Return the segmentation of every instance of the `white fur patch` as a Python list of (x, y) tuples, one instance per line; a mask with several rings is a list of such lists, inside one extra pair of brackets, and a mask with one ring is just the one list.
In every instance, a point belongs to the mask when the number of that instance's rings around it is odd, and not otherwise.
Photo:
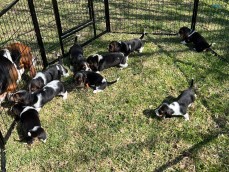
[(36, 109), (38, 111), (40, 111), (42, 99), (42, 95), (40, 94), (38, 94), (37, 97), (38, 98), (37, 102), (33, 105)]
[(103, 56), (102, 55), (98, 55), (98, 62), (100, 62), (103, 58)]
[(92, 92), (95, 93), (101, 92), (104, 91), (96, 88), (97, 89)]
[(61, 81), (58, 80), (54, 80), (50, 82), (44, 87), (45, 90), (45, 87), (49, 87), (55, 89), (53, 90), (57, 90), (59, 87), (58, 88), (58, 83)]
[(182, 43), (180, 44), (187, 44), (185, 40), (180, 42)]
[(36, 78), (41, 77), (43, 79), (45, 86), (47, 84), (47, 80), (45, 76), (42, 72), (38, 72), (34, 78), (32, 79), (38, 79)]
[(142, 54), (144, 47), (141, 47), (139, 50), (140, 54), (141, 52)]
[(103, 78), (102, 83), (103, 83), (107, 82), (105, 78)]
[(178, 102), (174, 102), (170, 104), (169, 107), (171, 109), (175, 112), (174, 113), (173, 115), (185, 115), (181, 113), (180, 110), (180, 104), (179, 106)]
[(126, 63), (124, 64), (119, 64), (120, 67), (125, 68), (129, 65)]

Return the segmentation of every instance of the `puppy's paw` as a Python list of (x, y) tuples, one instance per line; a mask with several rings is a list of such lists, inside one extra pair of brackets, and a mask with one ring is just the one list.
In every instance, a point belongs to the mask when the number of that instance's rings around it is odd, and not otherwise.
[(99, 90), (94, 90), (93, 93), (103, 92), (102, 91), (102, 90), (97, 89)]
[(185, 121), (188, 121), (189, 119), (189, 114), (187, 113), (184, 115)]
[(179, 42), (182, 44), (187, 44), (185, 40), (183, 41)]
[(63, 100), (66, 100), (67, 98), (68, 92), (66, 91), (63, 95)]

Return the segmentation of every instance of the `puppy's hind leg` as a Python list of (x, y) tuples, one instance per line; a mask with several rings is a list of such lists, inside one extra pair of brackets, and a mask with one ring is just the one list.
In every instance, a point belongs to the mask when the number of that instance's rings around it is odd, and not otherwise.
[(142, 53), (144, 48), (145, 47), (141, 47), (138, 51), (140, 53)]
[(68, 92), (66, 91), (64, 92), (62, 92), (57, 95), (59, 95), (63, 96), (63, 100), (66, 100), (67, 98)]
[(101, 81), (101, 82), (99, 86), (96, 86), (94, 91), (93, 92), (93, 93), (97, 93), (103, 91), (107, 86), (107, 82), (105, 78)]
[(189, 114), (187, 113), (184, 115), (185, 121), (188, 121), (189, 119)]

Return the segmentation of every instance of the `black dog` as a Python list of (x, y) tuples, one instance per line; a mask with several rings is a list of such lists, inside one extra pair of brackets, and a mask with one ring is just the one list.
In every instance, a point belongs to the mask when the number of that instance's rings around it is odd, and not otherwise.
[(62, 75), (66, 77), (69, 76), (68, 70), (62, 65), (60, 64), (56, 64), (49, 67), (49, 68), (42, 72), (38, 72), (34, 78), (30, 81), (28, 88), (30, 92), (34, 92), (38, 90), (43, 88), (46, 84), (54, 80), (60, 80), (60, 79)]
[(194, 101), (195, 99), (195, 93), (193, 89), (194, 82), (192, 78), (192, 80), (189, 88), (183, 91), (182, 92), (177, 98), (177, 100), (170, 104), (164, 103), (163, 104), (159, 106), (159, 108), (155, 110), (156, 115), (160, 117), (165, 117), (178, 116), (184, 116), (185, 118), (185, 120), (189, 120), (189, 116), (187, 112), (188, 106), (189, 108)]
[(9, 100), (14, 102), (17, 103), (21, 103), (28, 106), (32, 106), (36, 108), (38, 111), (48, 102), (52, 100), (55, 96), (59, 95), (63, 96), (64, 101), (66, 98), (67, 100), (67, 91), (66, 91), (64, 86), (63, 83), (58, 80), (53, 80), (55, 81), (52, 81), (45, 86), (43, 87), (44, 88), (33, 93), (31, 93), (25, 90), (21, 90), (15, 93), (13, 93), (9, 96)]
[(93, 72), (94, 71), (101, 71), (108, 68), (113, 67), (119, 67), (124, 68), (128, 66), (127, 61), (128, 61), (128, 57), (124, 56), (124, 54), (120, 52), (116, 52), (112, 53), (109, 53), (102, 55), (97, 54), (89, 56), (87, 59), (87, 61), (89, 65)]
[(140, 53), (143, 51), (144, 47), (144, 42), (142, 40), (144, 37), (146, 33), (144, 32), (141, 36), (140, 38), (136, 38), (128, 41), (114, 41), (110, 42), (108, 49), (109, 52), (120, 52), (124, 53), (125, 56), (127, 56), (131, 53), (135, 51), (140, 52)]
[(29, 106), (25, 106), (22, 104), (15, 104), (12, 108), (11, 110), (18, 120), (20, 121), (22, 130), (23, 138), (27, 143), (28, 144), (32, 144), (35, 138), (37, 138), (43, 142), (45, 143), (47, 138), (45, 130), (41, 127), (40, 119), (39, 118), (39, 114), (37, 110), (33, 107)]
[(210, 51), (213, 55), (218, 56), (219, 56), (215, 51), (210, 48), (211, 46), (212, 45), (208, 43), (203, 36), (194, 30), (192, 30), (187, 27), (181, 27), (179, 30), (179, 34), (182, 40), (182, 42), (180, 43), (184, 44), (191, 43), (191, 41), (194, 45), (194, 50), (196, 50), (198, 52), (206, 51)]
[(83, 55), (83, 49), (80, 45), (80, 44), (77, 43), (78, 36), (76, 36), (74, 44), (70, 49), (69, 52), (70, 68), (70, 69), (74, 71), (74, 72), (82, 70), (89, 71), (91, 70), (86, 60)]
[(78, 88), (86, 87), (90, 87), (94, 89), (93, 93), (101, 92), (102, 91), (108, 86), (115, 83), (120, 79), (118, 78), (117, 80), (110, 82), (106, 81), (106, 79), (98, 73), (90, 71), (79, 71), (74, 74), (74, 78), (73, 78), (75, 83)]

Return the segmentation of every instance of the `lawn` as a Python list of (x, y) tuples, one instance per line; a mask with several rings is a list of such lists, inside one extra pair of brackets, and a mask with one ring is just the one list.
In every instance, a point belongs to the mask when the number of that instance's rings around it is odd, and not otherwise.
[[(197, 53), (181, 43), (179, 37), (148, 34), (145, 38), (145, 47), (142, 54), (134, 53), (129, 56), (128, 67), (124, 69), (112, 68), (100, 72), (109, 82), (119, 77), (120, 81), (110, 86), (100, 93), (94, 94), (92, 90), (76, 89), (72, 81), (72, 74), (67, 78), (61, 78), (68, 90), (68, 99), (64, 102), (61, 97), (57, 97), (43, 107), (39, 113), (43, 128), (47, 131), (48, 138), (46, 144), (37, 141), (30, 147), (18, 141), (20, 128), (16, 127), (13, 131), (6, 145), (6, 164), (7, 171), (27, 172), (54, 171), (77, 171), (81, 172), (88, 171), (128, 171), (132, 172), (165, 171), (204, 171), (208, 172), (229, 171), (229, 136), (229, 64), (206, 52), (202, 53)], [(154, 113), (154, 109), (168, 96), (177, 97), (180, 92), (188, 87), (192, 77), (195, 81), (197, 98), (193, 106), (189, 110), (190, 120), (186, 121), (182, 118), (173, 118), (159, 119)], [(221, 22), (213, 34), (204, 31), (211, 31), (215, 29), (207, 20), (197, 26), (208, 39), (216, 42), (215, 50), (228, 58), (227, 49), (228, 31)], [(87, 58), (90, 54), (107, 52), (107, 45), (112, 40), (127, 40), (141, 36), (137, 34), (107, 33), (84, 47), (85, 54)], [(1, 114), (1, 129), (4, 128), (4, 124), (13, 121), (11, 117)], [(132, 23), (125, 22), (131, 26), (123, 25), (123, 31), (131, 32)], [(181, 24), (173, 21), (171, 25), (167, 25), (169, 31)], [(50, 47), (56, 44), (57, 39), (50, 41)], [(217, 34), (223, 36), (217, 41)], [(116, 7), (113, 1), (112, 8)], [(221, 19), (216, 21), (227, 22)], [(47, 35), (44, 40), (50, 39)], [(207, 16), (202, 16), (201, 21)], [(144, 20), (141, 16), (138, 20)], [(223, 28), (226, 32), (220, 32)], [(224, 44), (218, 44), (223, 40)], [(223, 13), (228, 14), (228, 10)], [(207, 30), (202, 29), (207, 26)], [(44, 43), (48, 46), (48, 41)], [(157, 25), (153, 27), (162, 27)]]
[[(210, 54), (206, 53), (196, 53), (180, 43), (179, 37), (155, 36), (150, 35), (145, 38), (145, 48), (142, 54), (137, 53), (130, 55), (128, 68), (121, 70), (117, 68), (108, 69), (100, 73), (110, 80), (120, 77), (119, 82), (107, 88), (104, 92), (93, 94), (91, 90), (77, 90), (72, 83), (71, 76), (65, 80), (65, 84), (69, 91), (68, 99), (64, 102), (61, 97), (57, 97), (40, 111), (40, 116), (42, 123), (48, 134), (47, 144), (37, 142), (30, 148), (26, 145), (19, 143), (17, 130), (14, 130), (6, 146), (7, 166), (8, 171), (136, 171), (152, 171), (156, 170), (181, 171), (228, 171), (228, 151), (228, 110), (229, 66)], [(186, 121), (182, 118), (157, 119), (153, 111), (167, 96), (177, 96), (180, 91), (188, 87), (190, 78), (194, 78), (197, 89), (197, 99), (193, 107), (189, 109), (190, 121)], [(107, 34), (85, 47), (85, 55), (98, 52), (106, 52), (106, 46), (111, 39), (131, 39), (140, 35)]]

